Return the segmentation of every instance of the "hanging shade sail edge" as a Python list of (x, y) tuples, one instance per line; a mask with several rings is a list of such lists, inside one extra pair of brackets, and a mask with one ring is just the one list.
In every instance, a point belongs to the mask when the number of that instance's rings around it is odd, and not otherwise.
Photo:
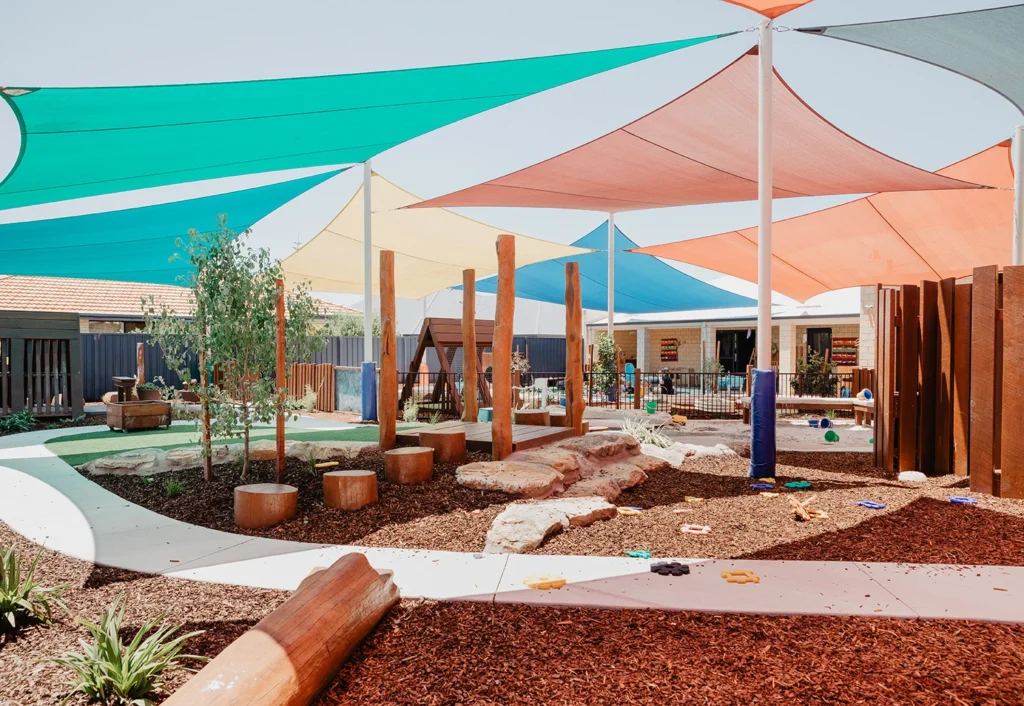
[[(637, 314), (756, 306), (755, 300), (721, 289), (684, 273), (655, 258), (629, 251), (638, 245), (615, 227), (615, 268), (614, 303), (616, 313)], [(565, 262), (579, 262), (582, 306), (587, 309), (602, 310), (607, 308), (608, 282), (608, 250), (600, 250), (571, 257), (564, 257), (519, 267), (515, 273), (516, 297), (564, 305), (565, 287)], [(607, 247), (607, 221), (571, 244), (576, 247), (595, 249)], [(477, 292), (497, 293), (497, 277), (490, 277), (476, 282)]]
[[(373, 269), (372, 288), (378, 288), (379, 252), (386, 249), (395, 252), (395, 277), (396, 297), (415, 299), (461, 283), (463, 269), (474, 269), (479, 278), (497, 272), (496, 238), (499, 234), (515, 235), (517, 266), (558, 257), (576, 256), (588, 252), (578, 247), (554, 243), (510, 232), (444, 209), (418, 210), (403, 208), (420, 200), (375, 172), (371, 177)], [(363, 294), (363, 199), (361, 186), (334, 219), (317, 235), (282, 262), (289, 283), (307, 282), (313, 291)]]
[(762, 15), (768, 18), (773, 19), (803, 6), (813, 1), (811, 0), (790, 0), (783, 2), (779, 2), (779, 0), (723, 0), (724, 2), (746, 8)]
[(0, 183), (0, 209), (200, 180), (296, 168), (362, 162), (405, 141), (476, 114), (570, 82), (728, 35), (716, 35), (661, 43), (534, 58), (356, 74), (200, 84), (78, 88), (0, 89), (0, 94), (16, 113), (21, 131), (21, 151), (13, 169)]
[[(757, 107), (758, 55), (755, 47), (688, 92), (625, 126), (561, 154), (487, 182), (415, 204), (413, 208), (486, 206), (560, 208), (615, 212), (665, 207), (752, 200), (757, 199)], [(775, 71), (774, 76), (774, 198), (894, 191), (978, 188), (974, 184), (939, 175), (892, 158), (848, 135), (807, 105)]]
[(1008, 6), (932, 16), (855, 24), (800, 28), (801, 32), (829, 37), (879, 49), (925, 62), (948, 70), (975, 81), (1002, 95), (1024, 113), (1024, 41), (1024, 3)]
[(178, 277), (189, 274), (190, 266), (184, 259), (170, 259), (182, 252), (176, 240), (187, 238), (190, 229), (212, 231), (217, 227), (219, 214), (227, 215), (227, 227), (238, 233), (248, 229), (274, 210), (344, 170), (335, 170), (303, 178), (221, 194), (135, 208), (27, 222), (0, 224), (0, 273), (7, 275), (28, 275), (144, 282), (159, 284), (182, 284)]
[[(1004, 141), (936, 172), (995, 187), (986, 189), (906, 192), (883, 192), (818, 211), (775, 222), (772, 229), (773, 290), (802, 301), (832, 289), (878, 284), (897, 285), (970, 274), (975, 266), (1010, 263), (1013, 208), (1013, 174), (1010, 163), (1010, 141)], [(752, 282), (757, 281), (757, 227), (637, 249), (634, 251), (699, 266)]]

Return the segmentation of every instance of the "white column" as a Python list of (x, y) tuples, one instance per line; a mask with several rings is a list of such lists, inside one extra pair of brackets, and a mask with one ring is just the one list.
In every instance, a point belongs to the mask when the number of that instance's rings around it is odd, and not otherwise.
[(1014, 179), (1014, 212), (1013, 265), (1024, 265), (1024, 126), (1018, 126), (1015, 131), (1013, 145), (1015, 174)]
[(608, 309), (607, 330), (609, 336), (613, 335), (614, 329), (614, 281), (615, 241), (615, 236), (614, 213), (609, 213), (608, 226), (608, 263), (607, 286), (607, 305)]
[(372, 323), (373, 317), (372, 252), (371, 203), (371, 181), (372, 171), (371, 164), (368, 159), (363, 165), (363, 194), (364, 216), (364, 355), (364, 362), (373, 362), (373, 342)]
[(637, 327), (637, 366), (643, 373), (647, 373), (651, 372), (648, 365), (648, 342), (649, 330), (644, 327)]
[(772, 197), (773, 193), (772, 146), (772, 28), (770, 20), (764, 18), (759, 25), (759, 114), (758, 118), (759, 146), (758, 190), (760, 214), (758, 232), (758, 305), (757, 328), (757, 369), (768, 370), (771, 366), (772, 325), (771, 321), (772, 255), (771, 239), (772, 229)]

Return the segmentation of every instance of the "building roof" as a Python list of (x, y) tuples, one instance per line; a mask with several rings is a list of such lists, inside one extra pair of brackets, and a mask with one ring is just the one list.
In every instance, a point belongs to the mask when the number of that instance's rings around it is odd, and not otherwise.
[[(70, 312), (97, 317), (143, 317), (142, 300), (153, 297), (157, 303), (181, 314), (192, 314), (192, 305), (189, 288), (178, 286), (102, 280), (28, 276), (0, 276), (0, 310), (63, 312)], [(356, 310), (335, 303), (316, 299), (318, 309), (326, 316), (342, 313), (359, 314)]]

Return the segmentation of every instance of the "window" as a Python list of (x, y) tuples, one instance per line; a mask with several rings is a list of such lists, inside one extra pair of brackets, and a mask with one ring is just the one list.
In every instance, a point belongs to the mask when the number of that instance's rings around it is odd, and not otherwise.
[(808, 328), (807, 335), (808, 353), (813, 352), (824, 357), (827, 351), (831, 351), (832, 347), (832, 328)]

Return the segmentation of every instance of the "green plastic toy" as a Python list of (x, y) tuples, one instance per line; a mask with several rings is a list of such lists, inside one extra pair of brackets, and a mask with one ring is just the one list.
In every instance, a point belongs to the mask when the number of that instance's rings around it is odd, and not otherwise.
[(839, 435), (835, 431), (830, 429), (826, 432), (824, 437), (826, 442), (830, 443), (834, 443), (839, 441), (840, 439)]
[(646, 550), (629, 550), (624, 553), (628, 556), (633, 558), (650, 559), (652, 556), (651, 552)]
[(874, 444), (874, 437), (870, 438), (868, 443), (870, 444)]
[(794, 481), (786, 483), (784, 487), (794, 489), (808, 489), (812, 487), (812, 483), (805, 481)]

